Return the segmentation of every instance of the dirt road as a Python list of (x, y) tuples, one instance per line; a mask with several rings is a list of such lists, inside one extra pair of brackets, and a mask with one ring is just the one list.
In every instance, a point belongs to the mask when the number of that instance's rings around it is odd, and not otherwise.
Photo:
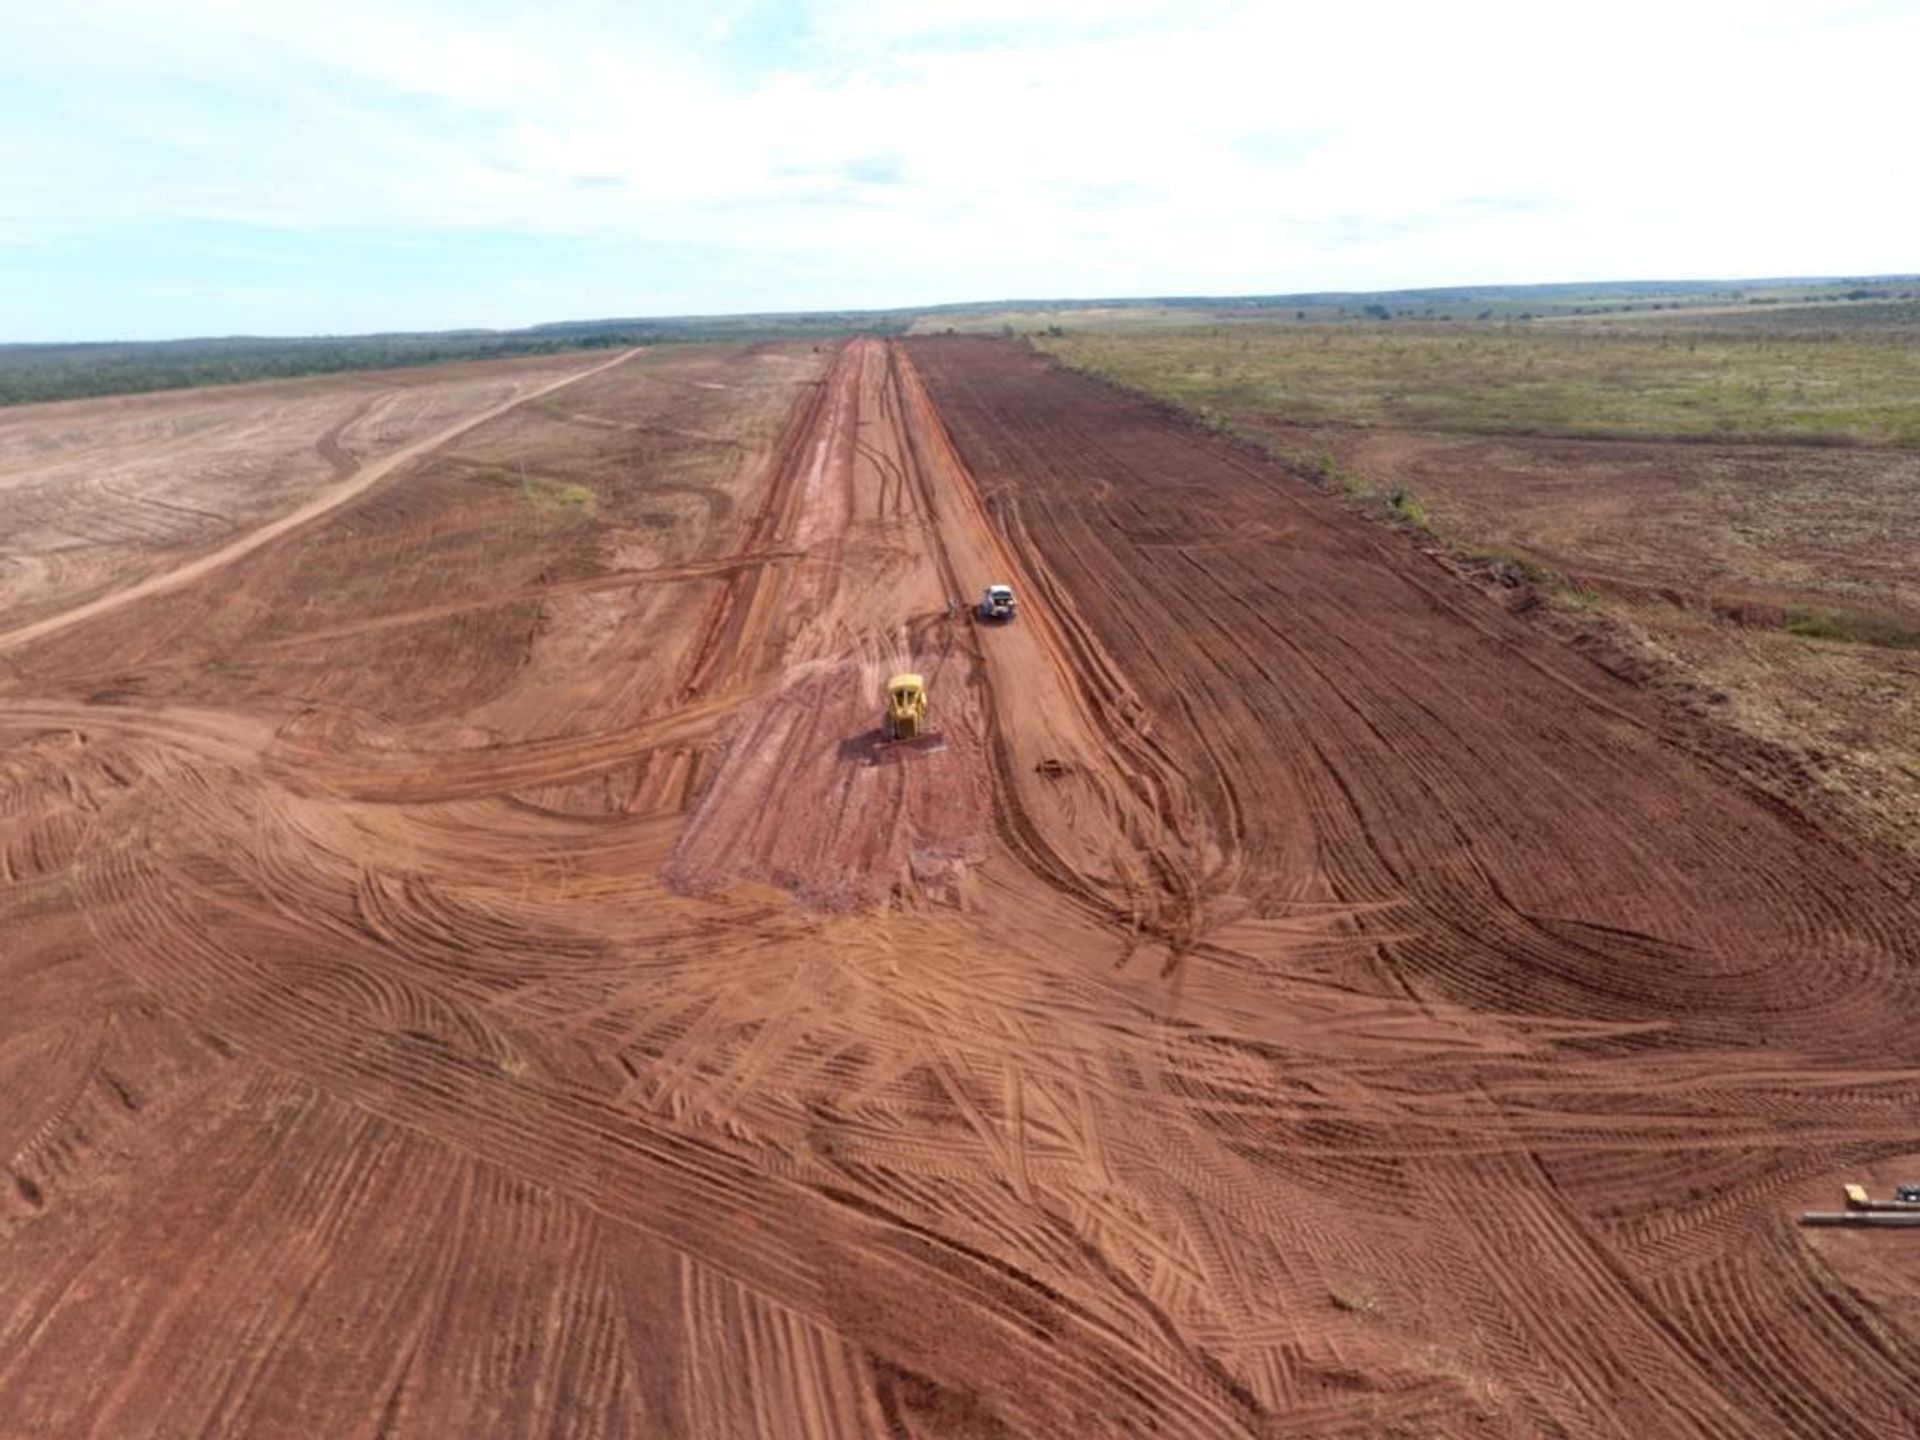
[[(1797, 1231), (1794, 1208), (1920, 1169), (1914, 876), (1743, 789), (1650, 701), (1471, 593), (1410, 548), (1145, 406), (995, 342), (648, 352), (585, 375), (502, 365), (486, 390), (427, 378), (415, 446), (353, 492), (289, 496), (302, 521), (236, 550), (194, 524), (110, 542), (166, 583), (101, 606), (81, 592), (107, 571), (65, 532), (7, 553), (0, 748), (0, 1150), (0, 1416), (42, 1435), (1737, 1435), (1901, 1433), (1920, 1410), (1920, 1264), (1882, 1235)], [(204, 423), (178, 399), (18, 416), (12, 454), (88, 453), (157, 499), (180, 499), (115, 438)], [(905, 756), (873, 745), (881, 680), (908, 666), (928, 674), (942, 750)], [(363, 380), (262, 387), (263, 403), (343, 430), (398, 403)], [(981, 627), (965, 604), (989, 579), (1013, 582), (1026, 604), (1013, 627)], [(59, 515), (59, 482), (19, 460), (35, 514)]]
[(193, 584), (217, 568), (237, 560), (349, 502), (403, 466), (441, 448), (463, 434), (528, 401), (539, 398), (630, 359), (636, 351), (628, 351), (573, 374), (542, 383), (475, 414), (467, 415), (446, 428), (352, 469), (338, 481), (292, 511), (242, 535), (209, 554), (35, 622), (0, 633), (0, 652), (56, 633), (154, 595)]

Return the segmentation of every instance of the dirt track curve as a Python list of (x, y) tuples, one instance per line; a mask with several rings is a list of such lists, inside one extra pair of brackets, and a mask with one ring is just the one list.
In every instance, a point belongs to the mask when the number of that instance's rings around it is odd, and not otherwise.
[[(0, 1122), (0, 1430), (9, 1435), (1734, 1436), (1905, 1434), (1920, 1421), (1920, 1261), (1898, 1233), (1801, 1232), (1791, 1216), (1847, 1182), (1920, 1178), (1920, 902), (1911, 870), (1748, 791), (1651, 701), (1465, 589), (1410, 545), (1146, 405), (995, 341), (643, 352), (589, 369), (507, 365), (17, 412), (0, 444), (0, 720)], [(881, 681), (898, 667), (927, 674), (943, 748), (907, 756), (872, 744)], [(106, 466), (139, 520), (103, 534), (82, 472)], [(1013, 627), (976, 625), (965, 599), (1004, 578), (1026, 601)], [(189, 481), (168, 468), (217, 441), (222, 463)], [(270, 450), (276, 487), (240, 498)]]
[(296, 509), (246, 533), (212, 553), (32, 623), (0, 633), (0, 651), (10, 649), (98, 617), (120, 607), (189, 584), (345, 504), (409, 462), (441, 448), (468, 431), (523, 404), (628, 360), (637, 351), (628, 351), (574, 374), (550, 381), (461, 419), (436, 433), (350, 470), (336, 483)]

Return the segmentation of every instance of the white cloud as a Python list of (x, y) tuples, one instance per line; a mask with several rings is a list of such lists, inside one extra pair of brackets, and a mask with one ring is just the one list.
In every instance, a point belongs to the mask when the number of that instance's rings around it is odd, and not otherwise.
[[(232, 0), (81, 0), (19, 24), (0, 79), (51, 104), (13, 106), (0, 128), (12, 160), (0, 236), (186, 219), (418, 239), (461, 230), (526, 235), (531, 243), (566, 238), (702, 249), (795, 277), (785, 303), (802, 306), (1028, 294), (1214, 292), (1658, 274), (1913, 269), (1917, 211), (1907, 68), (1920, 49), (1920, 12), (1910, 5), (1672, 4), (1173, 4), (1155, 0), (820, 0), (797, 16), (779, 6), (483, 5), (375, 0), (269, 6)], [(729, 309), (726, 294), (700, 292), (675, 309)]]

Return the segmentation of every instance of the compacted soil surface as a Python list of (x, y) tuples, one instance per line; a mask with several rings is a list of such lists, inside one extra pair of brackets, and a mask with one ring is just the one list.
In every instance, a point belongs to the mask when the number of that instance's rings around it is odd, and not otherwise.
[[(1920, 887), (1907, 857), (1753, 786), (1703, 729), (1278, 468), (1014, 345), (959, 338), (580, 356), (24, 408), (0, 417), (0, 1434), (28, 1436), (1736, 1436), (1909, 1434), (1920, 1421), (1920, 1257), (1904, 1231), (1801, 1230), (1796, 1212), (1920, 1175)], [(936, 744), (879, 744), (881, 685), (903, 668), (927, 676)], [(1017, 587), (1020, 618), (989, 628), (969, 605), (990, 580)]]

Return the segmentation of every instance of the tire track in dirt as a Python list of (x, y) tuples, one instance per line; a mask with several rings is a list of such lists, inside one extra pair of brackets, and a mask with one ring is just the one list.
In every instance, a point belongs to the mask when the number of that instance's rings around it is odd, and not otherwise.
[[(1748, 803), (1666, 742), (1646, 699), (1448, 593), (1444, 576), (1239, 454), (1007, 347), (862, 343), (649, 355), (476, 432), (451, 456), (291, 534), (271, 566), (239, 564), (63, 647), (20, 647), (0, 722), (0, 1163), (0, 1411), (43, 1433), (856, 1435), (1273, 1436), (1903, 1433), (1920, 1380), (1920, 1271), (1878, 1235), (1802, 1234), (1786, 1218), (1845, 1179), (1903, 1179), (1920, 1085), (1909, 913), (1893, 871)], [(906, 663), (927, 671), (947, 752), (866, 765), (879, 678)], [(520, 467), (594, 491), (593, 510), (548, 515), (501, 478)], [(988, 579), (1017, 585), (1021, 620), (989, 631), (965, 612)]]
[[(786, 444), (769, 494), (747, 537), (796, 555), (793, 562), (740, 576), (716, 603), (686, 691), (697, 691), (718, 681), (711, 657), (730, 656), (734, 683), (757, 682), (763, 693), (746, 704), (723, 736), (725, 750), (691, 816), (668, 873), (676, 887), (698, 894), (744, 879), (771, 881), (826, 909), (953, 889), (985, 854), (989, 798), (973, 657), (963, 647), (952, 618), (957, 580), (945, 556), (902, 424), (892, 350), (874, 342), (853, 342), (838, 352), (824, 388)], [(877, 741), (879, 698), (888, 675), (910, 669), (927, 675), (941, 747), (930, 753), (885, 752)], [(744, 669), (758, 655), (765, 669)]]
[[(1271, 913), (1276, 896), (1343, 902), (1370, 961), (1357, 977), (1430, 1010), (1444, 1000), (1516, 1025), (1601, 1021), (1624, 1037), (1583, 1063), (1583, 1084), (1646, 1056), (1751, 1047), (1803, 1075), (1816, 1054), (1846, 1086), (1864, 1048), (1900, 1066), (1917, 1058), (1901, 1027), (1913, 1008), (1913, 894), (1875, 857), (1776, 812), (1669, 742), (1656, 708), (1503, 615), (1423, 575), (1429, 562), (1225, 447), (1187, 435), (1148, 408), (1012, 348), (968, 341), (914, 341), (909, 347), (1001, 529), (1043, 581), (1039, 594), (1067, 593), (1129, 667), (1150, 713), (1184, 717), (1167, 741), (1215, 827), (1239, 848), (1214, 909)], [(1751, 1390), (1727, 1384), (1698, 1308), (1673, 1305), (1651, 1253), (1619, 1249), (1578, 1215), (1648, 1186), (1729, 1184), (1716, 1206), (1729, 1239), (1778, 1224), (1755, 1207), (1779, 1187), (1768, 1169), (1737, 1179), (1730, 1162), (1797, 1132), (1823, 1152), (1849, 1125), (1803, 1102), (1784, 1102), (1742, 1134), (1733, 1100), (1696, 1128), (1651, 1115), (1582, 1127), (1536, 1115), (1491, 1077), (1466, 1089), (1438, 1128), (1383, 1110), (1361, 1125), (1285, 1121), (1265, 1152), (1376, 1189), (1395, 1155), (1393, 1189), (1432, 1190), (1413, 1205), (1451, 1235), (1488, 1234), (1472, 1268), (1501, 1281), (1496, 1298), (1458, 1269), (1488, 1336), (1508, 1335), (1477, 1362), (1519, 1389), (1534, 1425), (1636, 1413), (1657, 1433), (1769, 1433)], [(1834, 1357), (1832, 1373), (1803, 1380), (1856, 1426), (1889, 1419), (1879, 1378), (1849, 1404), (1835, 1377), (1877, 1362)], [(1556, 1196), (1524, 1157), (1587, 1149), (1610, 1157), (1576, 1198)], [(1830, 1356), (1841, 1328), (1775, 1302), (1768, 1321)], [(1170, 1049), (1162, 1083), (1214, 1111), (1220, 1084)], [(1761, 1304), (1752, 1292), (1715, 1302), (1736, 1309)], [(1237, 1088), (1257, 1114), (1264, 1085)], [(1642, 1081), (1604, 1079), (1623, 1098)], [(1382, 1094), (1377, 1076), (1349, 1098)]]
[[(1132, 1374), (1140, 1405), (1180, 1419), (1184, 1433), (1233, 1433), (1239, 1428), (1203, 1380), (1150, 1377), (1124, 1359), (1128, 1343), (1036, 1280), (879, 1211), (852, 1196), (785, 1185), (769, 1190), (764, 1175), (718, 1148), (658, 1131), (641, 1135), (601, 1106), (555, 1092), (533, 1111), (482, 1067), (461, 1064), (459, 1087), (450, 1085), (434, 1050), (402, 1049), (392, 1022), (370, 1029), (355, 1017), (396, 1014), (391, 1000), (377, 991), (322, 989), (296, 1008), (274, 1003), (272, 992), (285, 983), (236, 948), (202, 945), (170, 955), (153, 953), (148, 925), (114, 938), (115, 947), (167, 1003), (185, 1003), (229, 1034), (252, 1036), (245, 1048), (262, 1062), (326, 1084), (331, 1092), (410, 1128), (445, 1136), (451, 1123), (458, 1147), (537, 1184), (586, 1202), (602, 1217), (670, 1239), (703, 1236), (694, 1247), (710, 1264), (823, 1320), (857, 1299), (872, 1305), (899, 1290), (949, 1292), (946, 1344), (965, 1336), (1000, 1353), (999, 1324), (1030, 1333), (1076, 1332), (1089, 1353), (1056, 1350), (1061, 1369), (1051, 1383), (1083, 1406), (1103, 1391), (1101, 1375)], [(822, 1291), (821, 1266), (833, 1267), (841, 1242), (859, 1266), (834, 1278), (847, 1294)], [(719, 1214), (751, 1217), (752, 1223), (717, 1247), (706, 1217)], [(155, 920), (182, 894), (178, 887), (135, 883), (153, 897), (146, 908)], [(852, 1231), (809, 1264), (798, 1233), (820, 1236)], [(1062, 1421), (1054, 1400), (1033, 1394), (1033, 1420), (1051, 1429)], [(357, 1052), (360, 1065), (343, 1073), (338, 1061)], [(830, 1222), (819, 1212), (822, 1204), (842, 1217)], [(178, 918), (159, 930), (178, 933)], [(997, 1365), (1019, 1363), (1007, 1352)], [(290, 936), (271, 947), (284, 953)]]
[[(1203, 882), (1194, 873), (1219, 857), (1223, 845), (1195, 832), (1196, 813), (1182, 775), (1143, 725), (1139, 702), (1036, 556), (1010, 548), (995, 530), (973, 478), (956, 451), (910, 359), (895, 346), (888, 358), (925, 511), (939, 522), (941, 567), (948, 588), (966, 597), (972, 588), (960, 576), (996, 576), (1036, 599), (1019, 625), (975, 642), (992, 705), (988, 709), (1004, 830), (1038, 874), (1101, 911), (1119, 910), (1131, 932), (1166, 940), (1175, 955), (1190, 942)], [(1060, 796), (1035, 804), (1036, 775), (1048, 776), (1047, 788), (1089, 788), (1098, 823), (1061, 826), (1051, 818)], [(1109, 844), (1117, 831), (1122, 849), (1089, 855), (1083, 843)]]
[(476, 414), (469, 415), (431, 435), (366, 464), (296, 509), (251, 531), (227, 545), (176, 568), (96, 598), (68, 610), (0, 634), (0, 653), (60, 632), (149, 597), (184, 588), (360, 496), (387, 476), (517, 407), (623, 363), (639, 351), (630, 350), (570, 375), (550, 381)]

